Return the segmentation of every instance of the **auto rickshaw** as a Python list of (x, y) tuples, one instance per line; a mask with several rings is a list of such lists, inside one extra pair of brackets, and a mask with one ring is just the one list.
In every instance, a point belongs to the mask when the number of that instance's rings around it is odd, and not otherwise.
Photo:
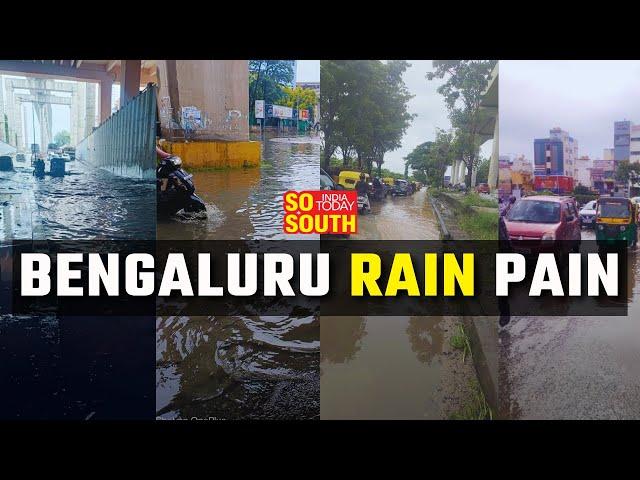
[(638, 205), (632, 202), (628, 198), (622, 197), (606, 197), (602, 196), (597, 200), (596, 209), (596, 240), (599, 246), (605, 246), (616, 241), (626, 241), (628, 247), (636, 248), (637, 240)]
[[(346, 189), (351, 190), (355, 189), (356, 184), (360, 178), (361, 172), (344, 170), (339, 173), (338, 184), (342, 185)], [(369, 180), (369, 175), (365, 173), (365, 180), (368, 184)]]

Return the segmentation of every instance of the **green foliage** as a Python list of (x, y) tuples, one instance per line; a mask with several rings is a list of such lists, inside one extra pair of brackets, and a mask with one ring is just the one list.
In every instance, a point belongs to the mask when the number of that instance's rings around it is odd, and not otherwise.
[(471, 349), (470, 342), (463, 325), (458, 323), (458, 330), (450, 339), (450, 345), (455, 349), (462, 351), (462, 359), (464, 363), (467, 356), (471, 356)]
[(390, 61), (386, 63), (375, 60), (322, 60), (321, 65), (321, 77), (322, 93), (320, 101), (321, 123), (324, 135), (324, 154), (323, 165), (328, 166), (331, 158), (337, 150), (341, 151), (345, 165), (355, 158), (359, 169), (371, 172), (374, 164), (378, 167), (378, 174), (382, 173), (385, 152), (398, 149), (402, 138), (414, 116), (407, 111), (407, 103), (412, 98), (402, 79), (402, 75), (409, 65), (406, 61)]
[(413, 170), (415, 175), (419, 175), (427, 185), (438, 187), (443, 185), (444, 181), (444, 176), (447, 166), (451, 164), (456, 153), (453, 133), (438, 129), (437, 128), (435, 141), (429, 141), (417, 146), (410, 154), (405, 157), (405, 164)]
[(488, 176), (490, 164), (490, 158), (481, 158), (478, 165), (477, 169), (476, 178), (476, 184), (483, 183), (488, 183)]
[(574, 196), (575, 195), (586, 194), (590, 194), (592, 193), (589, 187), (587, 187), (583, 185), (576, 185), (573, 191)]
[(470, 385), (470, 396), (462, 407), (456, 412), (450, 415), (451, 420), (493, 420), (493, 413), (480, 386), (477, 381), (472, 381)]
[(65, 130), (60, 130), (62, 131), (57, 132), (54, 137), (54, 141), (59, 147), (70, 144), (71, 140), (71, 136), (69, 132)]
[(249, 60), (249, 105), (252, 116), (254, 111), (255, 100), (265, 100), (265, 104), (278, 104), (281, 98), (285, 95), (284, 86), (291, 84), (294, 78), (293, 65), (291, 61), (281, 60)]
[(479, 133), (489, 114), (481, 108), (482, 96), (489, 82), (491, 73), (497, 62), (493, 60), (434, 60), (433, 65), (434, 71), (428, 72), (426, 76), (428, 80), (441, 79), (447, 79), (437, 90), (444, 98), (449, 114), (449, 118), (455, 133), (455, 143), (458, 156), (467, 166), (467, 184), (470, 184), (470, 180), (473, 169), (477, 168), (480, 162), (479, 149), (484, 140)]
[(468, 234), (470, 239), (477, 240), (496, 240), (498, 232), (498, 212), (482, 211), (473, 211), (472, 213), (458, 216), (457, 218), (459, 222), (460, 227)]
[(627, 160), (622, 161), (618, 162), (615, 173), (615, 179), (619, 182), (624, 182), (626, 183), (629, 179), (629, 173), (633, 171), (637, 174), (640, 174), (640, 163), (635, 162), (631, 163)]
[(484, 197), (475, 192), (471, 192), (464, 195), (461, 201), (465, 205), (470, 207), (474, 206), (495, 208), (499, 207), (496, 199)]
[(284, 86), (282, 90), (283, 92), (283, 97), (277, 103), (281, 105), (303, 110), (313, 109), (317, 102), (317, 97), (315, 91), (311, 89), (307, 89), (300, 87), (294, 87)]

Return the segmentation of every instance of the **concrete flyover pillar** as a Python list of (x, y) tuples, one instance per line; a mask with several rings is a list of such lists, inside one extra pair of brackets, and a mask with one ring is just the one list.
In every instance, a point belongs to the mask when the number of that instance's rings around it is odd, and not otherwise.
[(249, 94), (248, 90), (249, 76), (247, 60), (157, 60), (159, 85), (158, 100), (164, 148), (180, 156), (186, 166), (218, 168), (252, 166), (260, 163), (260, 144), (249, 140)]
[(112, 81), (109, 80), (100, 82), (100, 123), (104, 122), (111, 114), (111, 108), (112, 86)]
[(141, 60), (121, 60), (120, 81), (120, 108), (121, 108), (139, 93), (140, 89), (141, 65)]
[(492, 193), (498, 188), (499, 159), (499, 122), (496, 118), (494, 129), (494, 134), (493, 138), (492, 151), (488, 175), (488, 183)]

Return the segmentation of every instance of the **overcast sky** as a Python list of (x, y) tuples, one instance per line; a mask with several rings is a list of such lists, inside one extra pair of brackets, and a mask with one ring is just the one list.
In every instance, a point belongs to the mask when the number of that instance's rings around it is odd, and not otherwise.
[[(404, 73), (403, 78), (408, 89), (415, 96), (408, 105), (409, 112), (417, 114), (402, 140), (402, 148), (385, 154), (384, 167), (390, 170), (402, 173), (404, 172), (404, 157), (410, 153), (416, 146), (427, 141), (434, 140), (436, 128), (447, 129), (451, 127), (443, 97), (435, 91), (442, 84), (444, 80), (435, 79), (431, 81), (426, 79), (426, 73), (433, 70), (431, 60), (409, 60), (411, 67)], [(489, 141), (482, 145), (481, 154), (486, 157), (490, 157), (492, 141)]]
[(640, 123), (640, 61), (500, 61), (499, 89), (500, 155), (524, 153), (528, 159), (533, 159), (533, 139), (548, 137), (550, 129), (557, 126), (568, 132), (578, 140), (579, 154), (601, 159), (603, 148), (613, 148), (613, 125), (616, 120), (630, 120)]
[(320, 60), (297, 60), (296, 79), (299, 82), (320, 82)]

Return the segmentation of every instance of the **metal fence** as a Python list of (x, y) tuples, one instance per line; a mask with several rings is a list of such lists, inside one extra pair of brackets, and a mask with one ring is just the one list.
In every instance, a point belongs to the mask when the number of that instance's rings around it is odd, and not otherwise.
[(156, 108), (156, 86), (150, 83), (146, 88), (130, 101), (107, 119), (88, 136), (77, 145), (76, 155), (78, 159), (96, 167), (108, 170), (117, 175), (134, 178), (147, 179), (155, 178), (156, 153), (155, 148)]

